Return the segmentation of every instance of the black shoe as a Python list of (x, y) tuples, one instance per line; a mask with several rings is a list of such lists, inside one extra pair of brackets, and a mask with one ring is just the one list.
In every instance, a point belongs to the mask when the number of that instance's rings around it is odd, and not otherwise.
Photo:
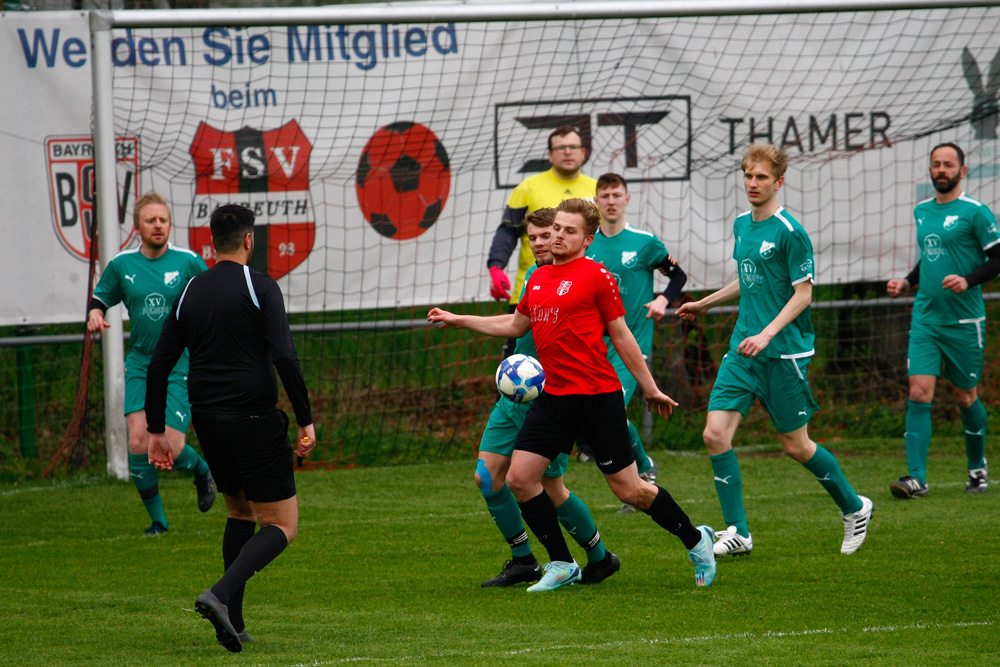
[(209, 589), (202, 593), (196, 600), (195, 609), (202, 617), (210, 621), (214, 626), (217, 639), (221, 645), (231, 652), (242, 652), (242, 641), (230, 622), (228, 608)]
[(889, 487), (891, 492), (894, 497), (902, 499), (908, 499), (926, 496), (928, 488), (926, 484), (921, 482), (917, 478), (907, 475), (894, 482), (890, 483)]
[(196, 477), (194, 482), (197, 490), (198, 507), (201, 512), (207, 512), (213, 505), (216, 498), (216, 491), (214, 481), (210, 473), (202, 479)]
[(168, 528), (158, 521), (154, 521), (151, 526), (144, 530), (144, 535), (158, 535), (163, 534), (168, 532)]
[(971, 494), (986, 493), (988, 486), (988, 469), (985, 465), (983, 468), (969, 471), (965, 492)]
[(521, 583), (535, 582), (541, 579), (543, 572), (541, 567), (537, 560), (527, 563), (516, 562), (513, 560), (508, 560), (499, 574), (492, 578), (482, 583), (480, 587), (506, 587)]
[(620, 558), (612, 552), (608, 551), (604, 559), (596, 563), (588, 563), (583, 569), (581, 584), (596, 584), (601, 582), (615, 573), (620, 569), (621, 563)]

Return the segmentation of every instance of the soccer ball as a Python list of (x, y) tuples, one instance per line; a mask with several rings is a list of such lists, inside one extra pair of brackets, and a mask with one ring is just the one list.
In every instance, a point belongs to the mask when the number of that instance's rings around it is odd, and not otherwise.
[(356, 174), (356, 191), (360, 207), (365, 218), (380, 235), (397, 240), (405, 240), (418, 237), (434, 224), (444, 208), (450, 188), (450, 163), (443, 145), (429, 128), (414, 122), (397, 122), (377, 130), (364, 147)]
[(521, 354), (514, 354), (503, 360), (496, 371), (496, 382), (497, 388), (501, 395), (510, 400), (519, 403), (523, 403), (531, 401), (538, 397), (544, 389), (545, 379), (544, 371), (539, 361), (530, 356)]

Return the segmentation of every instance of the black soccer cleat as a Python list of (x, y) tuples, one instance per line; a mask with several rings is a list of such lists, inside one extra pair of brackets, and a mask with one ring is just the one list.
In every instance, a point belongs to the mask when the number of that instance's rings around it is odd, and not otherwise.
[(229, 618), (228, 608), (208, 589), (197, 598), (194, 609), (204, 618), (210, 621), (214, 626), (218, 642), (230, 652), (242, 652), (242, 643)]
[(168, 528), (158, 521), (154, 521), (149, 527), (144, 530), (144, 535), (152, 535), (154, 536), (167, 533), (168, 532)]
[(581, 584), (596, 584), (601, 582), (615, 573), (620, 569), (621, 563), (620, 558), (612, 552), (608, 551), (604, 559), (596, 563), (588, 563), (583, 569)]
[(894, 497), (902, 499), (908, 499), (926, 496), (928, 488), (926, 484), (914, 477), (907, 475), (902, 477), (898, 480), (890, 483), (889, 487), (891, 492)]
[(969, 471), (965, 492), (971, 494), (986, 493), (988, 486), (988, 468), (984, 466), (983, 468)]
[(194, 482), (197, 492), (198, 507), (201, 512), (207, 512), (213, 505), (216, 498), (216, 488), (210, 472), (203, 478), (196, 477)]
[(481, 587), (506, 587), (522, 583), (534, 582), (540, 580), (543, 574), (540, 564), (535, 560), (530, 563), (523, 563), (512, 560), (508, 560), (499, 574), (488, 580), (482, 582)]

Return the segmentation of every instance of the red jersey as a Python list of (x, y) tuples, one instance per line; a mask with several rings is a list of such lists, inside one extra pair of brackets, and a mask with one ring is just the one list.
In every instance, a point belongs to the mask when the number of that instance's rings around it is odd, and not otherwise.
[(554, 395), (584, 394), (591, 395), (620, 391), (622, 384), (607, 357), (607, 349), (603, 337), (606, 323), (626, 315), (615, 279), (604, 267), (590, 259), (582, 257), (565, 264), (540, 266), (532, 275), (517, 310), (532, 320), (531, 332), (546, 376), (545, 392)]

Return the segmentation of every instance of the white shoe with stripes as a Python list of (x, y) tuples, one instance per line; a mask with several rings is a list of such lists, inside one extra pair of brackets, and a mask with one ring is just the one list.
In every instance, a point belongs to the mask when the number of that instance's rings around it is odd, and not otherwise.
[(748, 555), (752, 551), (753, 545), (751, 534), (745, 537), (738, 534), (736, 526), (729, 526), (726, 530), (715, 532), (714, 535), (716, 541), (713, 547), (713, 551), (716, 558), (721, 558), (728, 555), (735, 556)]
[(854, 513), (843, 515), (844, 529), (844, 538), (841, 549), (841, 554), (853, 554), (860, 548), (866, 538), (873, 509), (873, 503), (868, 497), (859, 496), (863, 507)]

